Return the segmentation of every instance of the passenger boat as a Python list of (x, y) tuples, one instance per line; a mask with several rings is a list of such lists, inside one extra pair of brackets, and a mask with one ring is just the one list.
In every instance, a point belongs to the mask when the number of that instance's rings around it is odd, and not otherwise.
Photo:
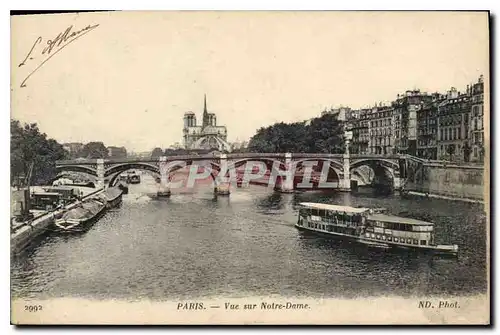
[(387, 249), (398, 248), (426, 251), (441, 254), (458, 255), (458, 245), (439, 245), (434, 243), (434, 224), (430, 222), (390, 215), (380, 210), (316, 203), (300, 203), (298, 222), (294, 225), (300, 230), (309, 231), (343, 239), (354, 241), (372, 247)]
[(86, 231), (97, 219), (105, 213), (106, 205), (106, 201), (94, 198), (92, 199), (87, 199), (80, 203), (75, 207), (62, 214), (61, 218), (55, 220), (54, 225), (56, 231), (65, 233), (80, 232)]

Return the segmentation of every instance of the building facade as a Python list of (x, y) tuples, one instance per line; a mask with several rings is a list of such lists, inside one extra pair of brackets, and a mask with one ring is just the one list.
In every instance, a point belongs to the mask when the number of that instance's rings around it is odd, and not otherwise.
[(369, 153), (374, 154), (381, 154), (388, 155), (394, 153), (393, 120), (393, 114), (394, 108), (389, 106), (377, 106), (372, 108), (369, 114)]
[(426, 159), (436, 160), (438, 157), (437, 145), (438, 147), (438, 108), (440, 103), (444, 101), (445, 96), (438, 93), (432, 94), (432, 100), (429, 102), (424, 102), (421, 107), (417, 112), (417, 156)]
[(108, 157), (111, 158), (126, 158), (127, 156), (127, 151), (125, 147), (108, 146), (107, 148), (108, 152)]
[(407, 91), (403, 94), (398, 94), (396, 99), (389, 106), (375, 105), (375, 107), (356, 110), (346, 107), (334, 108), (323, 111), (321, 115), (330, 114), (336, 115), (338, 120), (345, 121), (346, 129), (351, 130), (353, 135), (350, 147), (352, 153), (389, 155), (394, 154), (406, 154), (420, 157), (424, 159), (466, 162), (483, 162), (485, 149), (484, 136), (484, 79), (481, 75), (476, 83), (467, 87), (466, 93), (462, 94), (455, 88), (451, 88), (446, 94), (435, 93), (428, 94), (417, 89)]
[(470, 137), (471, 149), (470, 161), (475, 162), (484, 162), (484, 150), (485, 152), (484, 143), (484, 81), (483, 76), (480, 76), (478, 82), (471, 86), (471, 109), (470, 118), (471, 122), (470, 127)]
[(439, 104), (438, 111), (438, 149), (437, 151), (438, 159), (457, 161), (469, 161), (470, 151), (469, 133), (470, 101), (470, 96), (466, 94), (461, 94), (453, 87), (447, 93), (446, 99)]
[(431, 96), (424, 92), (420, 92), (420, 90), (408, 90), (404, 94), (398, 95), (396, 100), (392, 104), (394, 109), (393, 113), (394, 131), (394, 144), (396, 153), (407, 154), (416, 156), (417, 152), (417, 111), (421, 108), (423, 104), (427, 103), (431, 100)]
[(325, 115), (329, 114), (334, 115), (337, 120), (342, 121), (346, 121), (351, 118), (351, 114), (352, 114), (351, 108), (347, 107), (342, 107), (342, 106), (338, 108), (332, 108), (328, 110), (324, 110), (321, 115)]
[(348, 130), (352, 131), (353, 136), (350, 145), (350, 151), (354, 154), (369, 154), (369, 143), (370, 139), (369, 132), (369, 115), (372, 109), (361, 109), (351, 116), (351, 119), (347, 122), (349, 122)]
[(77, 142), (73, 142), (71, 143), (65, 143), (62, 145), (65, 151), (66, 150), (70, 155), (70, 157), (76, 157), (82, 150), (85, 144)]
[(204, 106), (202, 124), (198, 125), (195, 113), (191, 112), (185, 113), (184, 118), (183, 137), (185, 150), (217, 150), (222, 152), (227, 151), (231, 151), (231, 147), (227, 141), (227, 130), (226, 126), (221, 126), (217, 125), (217, 118), (215, 113), (208, 113), (207, 106), (206, 96), (205, 94), (204, 102)]

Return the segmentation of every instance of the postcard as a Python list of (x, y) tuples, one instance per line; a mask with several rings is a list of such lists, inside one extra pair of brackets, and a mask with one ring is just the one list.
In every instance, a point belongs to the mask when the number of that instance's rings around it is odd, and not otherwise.
[(490, 325), (490, 124), (489, 11), (125, 11), (22, 15), (11, 15), (11, 323), (17, 325), (426, 325)]

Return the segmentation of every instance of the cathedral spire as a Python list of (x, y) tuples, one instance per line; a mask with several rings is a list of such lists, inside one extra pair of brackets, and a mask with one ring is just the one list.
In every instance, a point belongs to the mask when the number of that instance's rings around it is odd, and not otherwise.
[(202, 128), (204, 128), (209, 125), (209, 117), (207, 109), (206, 94), (204, 96), (204, 106), (203, 117), (203, 121)]
[(204, 113), (207, 113), (207, 105), (206, 98), (206, 94), (204, 94)]

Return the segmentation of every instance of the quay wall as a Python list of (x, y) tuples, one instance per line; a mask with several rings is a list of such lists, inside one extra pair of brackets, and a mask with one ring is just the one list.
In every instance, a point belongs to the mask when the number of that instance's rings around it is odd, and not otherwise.
[(411, 192), (427, 194), (431, 196), (439, 196), (448, 198), (469, 200), (484, 201), (485, 181), (484, 183), (485, 174), (483, 166), (474, 166), (470, 165), (466, 166), (438, 163), (427, 163), (422, 166), (420, 171), (416, 175), (414, 180), (407, 181), (405, 190)]
[[(74, 202), (60, 209), (50, 212), (45, 213), (35, 217), (29, 222), (24, 223), (11, 234), (11, 254), (15, 254), (21, 251), (35, 239), (49, 230), (49, 226), (54, 222), (54, 219), (60, 218), (65, 210), (68, 210), (74, 208), (78, 202)], [(82, 197), (82, 200), (96, 195), (102, 192), (105, 189), (98, 189)]]

